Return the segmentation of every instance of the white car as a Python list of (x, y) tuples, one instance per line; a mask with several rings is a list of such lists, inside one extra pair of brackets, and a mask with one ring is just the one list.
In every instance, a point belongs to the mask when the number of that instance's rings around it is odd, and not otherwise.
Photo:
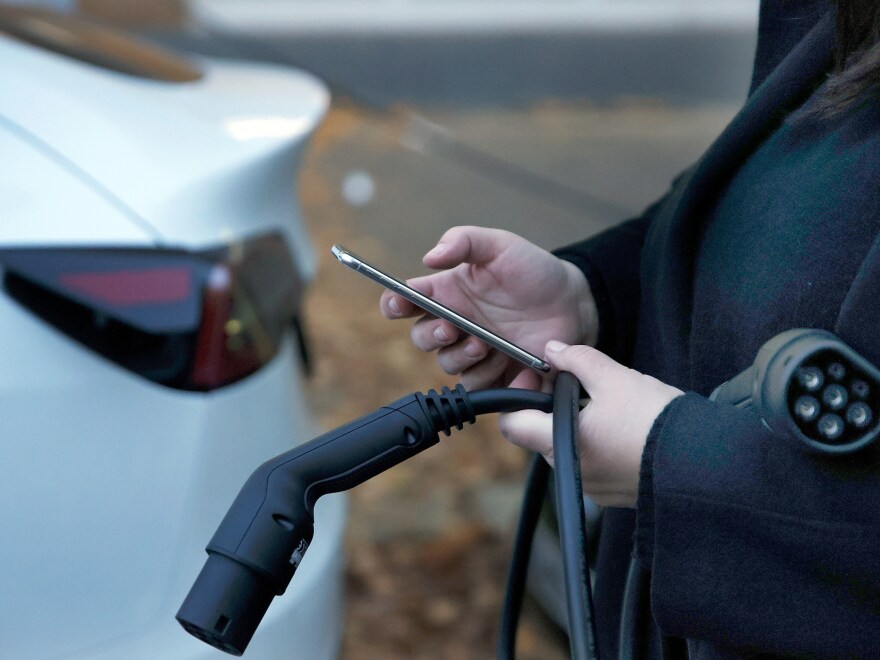
[[(214, 658), (227, 656), (186, 634), (173, 617), (205, 560), (204, 548), (245, 479), (263, 461), (319, 434), (303, 401), (301, 345), (296, 330), (301, 293), (314, 272), (313, 256), (295, 201), (294, 176), (304, 145), (329, 104), (326, 88), (311, 76), (292, 69), (205, 60), (186, 62), (68, 17), (0, 7), (0, 439), (0, 658)], [(342, 540), (345, 498), (334, 494), (320, 499), (314, 543), (285, 596), (276, 599), (247, 651), (247, 658), (331, 658), (337, 656), (342, 628)]]

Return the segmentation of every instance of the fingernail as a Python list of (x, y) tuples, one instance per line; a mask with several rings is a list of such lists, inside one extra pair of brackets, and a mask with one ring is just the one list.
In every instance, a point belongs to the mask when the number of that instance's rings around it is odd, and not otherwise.
[(446, 251), (447, 247), (445, 243), (439, 243), (425, 255), (433, 257), (439, 256)]
[(564, 350), (569, 346), (562, 342), (555, 340), (551, 340), (546, 344), (545, 349), (548, 352), (552, 352), (556, 353)]
[(399, 314), (400, 310), (398, 302), (393, 298), (391, 298), (388, 303), (388, 306), (391, 312), (395, 314)]
[(448, 335), (446, 331), (442, 326), (438, 326), (433, 333), (434, 338), (439, 342), (445, 343), (448, 339)]
[(468, 343), (464, 348), (464, 352), (465, 356), (472, 358), (480, 356), (482, 352), (482, 347), (475, 343)]

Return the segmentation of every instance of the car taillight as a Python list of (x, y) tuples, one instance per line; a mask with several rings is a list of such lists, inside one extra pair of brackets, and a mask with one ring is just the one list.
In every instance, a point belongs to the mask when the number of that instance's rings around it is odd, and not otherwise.
[(12, 298), (78, 342), (137, 374), (163, 385), (186, 390), (211, 390), (242, 379), (269, 362), (277, 352), (284, 334), (297, 313), (304, 286), (283, 238), (275, 233), (205, 251), (137, 248), (61, 248), (0, 250), (4, 289)]

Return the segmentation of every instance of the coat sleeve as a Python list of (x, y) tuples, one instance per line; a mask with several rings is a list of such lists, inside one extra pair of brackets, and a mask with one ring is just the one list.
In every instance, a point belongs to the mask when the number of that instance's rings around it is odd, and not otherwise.
[(554, 251), (555, 255), (572, 263), (584, 273), (596, 301), (599, 317), (599, 336), (597, 348), (623, 364), (630, 364), (635, 337), (640, 304), (642, 252), (648, 232), (656, 214), (669, 201), (675, 198), (677, 190), (687, 181), (693, 167), (679, 174), (673, 181), (669, 191), (637, 217), (622, 223), (585, 240), (562, 247)]
[(880, 456), (875, 449), (848, 457), (825, 457), (809, 453), (795, 442), (769, 433), (756, 414), (689, 393), (673, 401), (655, 422), (643, 459), (636, 534), (638, 557), (652, 569), (651, 603), (654, 616), (662, 632), (723, 648), (815, 657), (880, 658)]
[(599, 317), (599, 337), (597, 348), (620, 362), (628, 363), (631, 355), (637, 318), (640, 292), (641, 252), (655, 206), (650, 208), (640, 217), (627, 221), (586, 240), (553, 251), (555, 255), (572, 263), (584, 273), (596, 301)]

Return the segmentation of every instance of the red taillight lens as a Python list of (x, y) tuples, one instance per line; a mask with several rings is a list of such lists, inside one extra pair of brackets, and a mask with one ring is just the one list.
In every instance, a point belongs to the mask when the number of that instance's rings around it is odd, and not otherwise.
[(174, 302), (187, 299), (193, 292), (192, 274), (189, 268), (172, 267), (100, 272), (78, 272), (61, 274), (58, 279), (60, 287), (114, 307)]
[(302, 281), (281, 235), (273, 234), (206, 251), (131, 249), (13, 249), (0, 251), (4, 287), (10, 295), (39, 316), (83, 344), (128, 369), (161, 384), (182, 389), (209, 390), (240, 380), (266, 364), (276, 354), (285, 332), (296, 315), (302, 293)]
[(231, 382), (251, 373), (270, 360), (277, 351), (280, 340), (297, 310), (302, 292), (298, 275), (293, 268), (286, 245), (275, 237), (263, 237), (228, 251), (222, 265), (215, 265), (209, 273), (203, 289), (203, 305), (202, 320), (197, 337), (195, 360), (192, 373), (193, 382), (201, 389), (209, 389), (220, 383)]

